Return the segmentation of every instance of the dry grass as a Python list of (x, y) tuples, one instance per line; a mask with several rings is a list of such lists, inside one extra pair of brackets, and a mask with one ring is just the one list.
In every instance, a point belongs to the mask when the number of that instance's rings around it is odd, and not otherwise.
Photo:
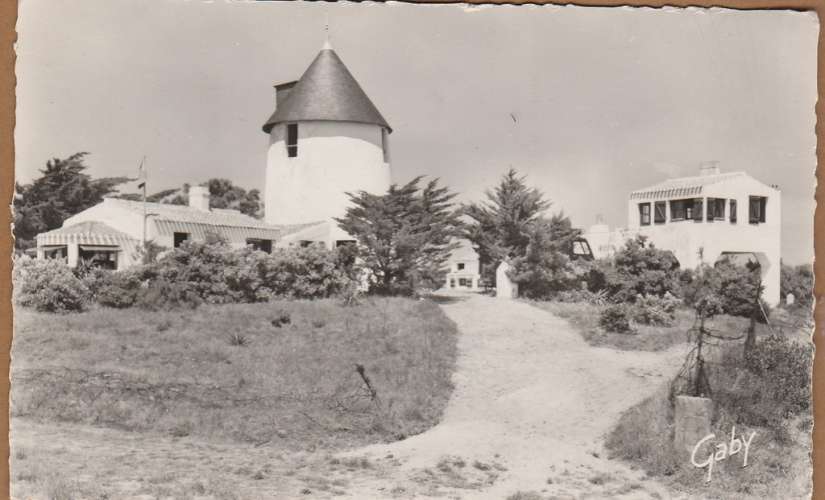
[(532, 491), (519, 491), (515, 493), (508, 496), (505, 500), (543, 500), (543, 497), (538, 492)]
[[(12, 372), (12, 414), (43, 422), (64, 421), (179, 437), (190, 436), (259, 444), (278, 443), (290, 448), (338, 447), (397, 439), (424, 431), (438, 421), (451, 392), (456, 353), (456, 328), (433, 302), (381, 297), (350, 308), (333, 300), (299, 301), (202, 307), (196, 310), (147, 313), (139, 310), (100, 309), (73, 315), (53, 315), (17, 309)], [(356, 363), (362, 365), (377, 397), (373, 398), (362, 377), (355, 370)], [(286, 315), (292, 318), (288, 324), (273, 325)]]
[[(689, 309), (681, 308), (677, 310), (674, 324), (668, 327), (640, 325), (634, 324), (635, 332), (630, 334), (608, 332), (599, 326), (599, 316), (604, 306), (582, 302), (529, 301), (531, 305), (552, 313), (568, 321), (590, 345), (597, 346), (611, 347), (623, 350), (660, 351), (687, 341), (687, 330), (693, 325), (694, 315)], [(742, 335), (747, 329), (749, 321), (745, 318), (721, 315), (709, 321), (708, 326), (733, 336)], [(785, 325), (795, 325), (800, 322), (790, 317), (794, 314), (778, 308), (773, 315), (777, 318), (773, 327), (777, 330)], [(757, 335), (766, 335), (771, 332), (766, 325), (757, 325)]]
[[(704, 482), (708, 471), (690, 466), (689, 453), (676, 450), (673, 445), (673, 412), (667, 396), (667, 391), (663, 391), (627, 411), (608, 436), (606, 444), (611, 453), (610, 458), (620, 458), (641, 467), (651, 476), (668, 484), (673, 488), (697, 497), (717, 499), (732, 498), (807, 498), (810, 472), (808, 428), (802, 425), (806, 419), (794, 419), (788, 423), (794, 427), (791, 440), (780, 439), (769, 429), (736, 425), (737, 436), (753, 431), (757, 433), (751, 446), (747, 468), (742, 467), (741, 455), (715, 464), (711, 483)], [(730, 440), (730, 422), (715, 422), (713, 429), (721, 441)]]

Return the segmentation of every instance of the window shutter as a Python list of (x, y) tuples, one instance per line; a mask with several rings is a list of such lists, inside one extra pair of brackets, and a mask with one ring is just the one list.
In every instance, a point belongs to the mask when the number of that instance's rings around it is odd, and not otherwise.
[(650, 203), (641, 203), (638, 205), (639, 209), (640, 221), (640, 225), (650, 225)]
[(666, 220), (666, 206), (665, 202), (655, 202), (655, 216), (654, 221), (657, 223), (664, 223)]
[(731, 198), (730, 203), (730, 222), (735, 223), (737, 222), (737, 201)]

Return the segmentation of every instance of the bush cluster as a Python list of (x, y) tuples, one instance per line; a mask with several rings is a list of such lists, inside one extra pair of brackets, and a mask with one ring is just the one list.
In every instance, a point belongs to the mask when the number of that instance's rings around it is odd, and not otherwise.
[(680, 299), (667, 292), (663, 296), (651, 295), (638, 295), (633, 306), (633, 318), (637, 323), (654, 326), (671, 326), (675, 319), (675, 313), (677, 306), (681, 303)]
[(770, 307), (761, 299), (757, 303), (757, 297), (762, 295), (763, 290), (759, 268), (753, 265), (741, 266), (726, 261), (722, 261), (713, 266), (703, 265), (691, 279), (688, 283), (682, 286), (683, 297), (686, 304), (692, 307), (706, 317), (710, 317), (720, 313), (754, 319), (761, 323), (765, 323), (770, 313)]
[[(276, 249), (270, 254), (250, 249), (233, 250), (222, 242), (194, 243), (185, 244), (159, 259), (156, 263), (144, 266), (137, 271), (146, 288), (137, 295), (137, 304), (149, 308), (164, 307), (195, 306), (201, 302), (212, 304), (262, 302), (274, 297), (301, 298), (318, 298), (329, 297), (347, 290), (353, 279), (351, 272), (337, 251), (330, 251), (320, 246), (297, 247), (286, 249)], [(131, 291), (131, 280), (128, 284)]]
[(774, 335), (760, 339), (743, 357), (740, 344), (726, 349), (717, 368), (710, 370), (710, 384), (714, 391), (714, 399), (719, 405), (720, 417), (747, 425), (764, 427), (774, 432), (777, 439), (783, 440), (789, 438), (788, 424), (793, 418), (810, 410), (811, 382), (809, 374), (813, 355), (812, 346), (783, 337)]
[(612, 304), (604, 309), (601, 313), (599, 319), (599, 325), (605, 330), (609, 332), (626, 334), (633, 333), (633, 329), (631, 324), (631, 320), (633, 313), (630, 307), (624, 304)]
[(641, 235), (628, 241), (615, 255), (612, 261), (600, 261), (593, 264), (584, 275), (589, 290), (594, 291), (604, 290), (613, 301), (619, 303), (633, 303), (638, 296), (652, 296), (663, 297), (667, 292), (678, 296), (685, 272), (680, 270), (678, 261), (670, 251), (657, 249)]
[(32, 307), (38, 311), (51, 312), (64, 312), (79, 311), (84, 310), (91, 298), (90, 290), (83, 280), (79, 278), (62, 262), (55, 260), (35, 260), (24, 258), (15, 261), (13, 270), (14, 292), (16, 301), (20, 306)]
[(782, 264), (780, 274), (780, 289), (781, 299), (784, 304), (788, 294), (793, 294), (796, 304), (805, 307), (810, 307), (813, 302), (813, 282), (814, 278), (812, 266), (808, 264), (807, 265), (791, 266)]
[(22, 260), (14, 265), (18, 304), (49, 312), (80, 311), (92, 302), (115, 308), (141, 307), (149, 309), (162, 309), (197, 306), (202, 303), (242, 303), (267, 301), (274, 297), (295, 298), (319, 298), (342, 294), (350, 296), (357, 285), (357, 271), (350, 256), (318, 246), (299, 248), (277, 249), (271, 254), (249, 249), (233, 249), (221, 241), (188, 242), (164, 255), (155, 262), (116, 272), (79, 267), (74, 272), (60, 261)]
[(810, 404), (810, 374), (812, 355), (810, 345), (795, 342), (783, 337), (772, 335), (761, 340), (746, 354), (745, 361), (747, 367), (762, 378), (761, 388), (763, 396), (783, 411), (785, 417), (807, 410)]

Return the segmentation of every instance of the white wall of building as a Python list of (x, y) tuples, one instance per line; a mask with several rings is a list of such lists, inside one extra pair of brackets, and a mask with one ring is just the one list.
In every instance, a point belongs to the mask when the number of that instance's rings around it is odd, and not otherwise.
[[(469, 240), (462, 239), (457, 241), (459, 245), (451, 254), (446, 263), (448, 267), (448, 271), (445, 280), (445, 287), (449, 289), (463, 289), (476, 290), (479, 288), (480, 274), (480, 259), (478, 253), (474, 250)], [(462, 281), (466, 284), (461, 286)]]
[[(632, 199), (628, 201), (628, 227), (624, 238), (639, 234), (645, 235), (656, 247), (672, 251), (679, 261), (682, 268), (694, 268), (702, 261), (712, 265), (725, 253), (753, 253), (761, 264), (766, 301), (773, 305), (779, 302), (781, 198), (779, 190), (763, 184), (748, 176), (740, 176), (724, 181), (704, 186), (701, 195), (689, 196), (684, 198), (703, 198), (703, 216), (701, 222), (692, 220), (671, 221), (670, 199)], [(749, 196), (762, 196), (767, 197), (765, 223), (753, 224), (749, 222)], [(708, 198), (722, 198), (726, 200), (723, 220), (707, 221)], [(653, 205), (655, 201), (666, 201), (666, 223), (655, 223), (653, 219)], [(651, 225), (640, 225), (639, 203), (651, 203)], [(737, 203), (737, 219), (735, 223), (730, 222), (730, 199), (735, 199)]]
[(267, 157), (265, 196), (265, 220), (271, 224), (299, 224), (326, 220), (343, 215), (349, 202), (345, 192), (356, 192), (362, 190), (377, 194), (385, 192), (390, 187), (390, 164), (384, 160), (382, 129), (379, 125), (343, 122), (306, 121), (298, 123), (298, 157), (288, 158), (285, 140), (287, 124), (277, 124), (270, 132), (270, 142)]
[[(66, 227), (84, 222), (101, 222), (141, 242), (143, 232), (142, 225), (142, 215), (118, 207), (105, 198), (102, 202), (68, 218), (63, 222), (62, 227)], [(120, 251), (118, 255), (118, 269), (124, 269), (140, 262), (134, 251)], [(69, 245), (69, 262), (70, 266), (76, 265), (76, 257), (72, 258), (78, 251), (76, 245)], [(151, 239), (155, 234), (154, 226), (150, 224), (147, 227), (147, 239)]]

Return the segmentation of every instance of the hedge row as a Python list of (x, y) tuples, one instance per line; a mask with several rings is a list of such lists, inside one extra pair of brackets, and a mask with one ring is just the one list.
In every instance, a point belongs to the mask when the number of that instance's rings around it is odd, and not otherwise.
[(167, 253), (156, 262), (120, 271), (80, 268), (72, 269), (60, 261), (23, 259), (15, 262), (14, 271), (15, 296), (17, 304), (49, 312), (80, 311), (93, 303), (118, 308), (138, 306), (150, 309), (178, 307), (194, 307), (202, 303), (262, 302), (274, 297), (315, 298), (354, 293), (357, 289), (357, 271), (352, 264), (351, 256), (317, 246), (302, 248), (277, 249), (270, 254), (250, 249), (232, 249), (222, 242), (188, 243)]

